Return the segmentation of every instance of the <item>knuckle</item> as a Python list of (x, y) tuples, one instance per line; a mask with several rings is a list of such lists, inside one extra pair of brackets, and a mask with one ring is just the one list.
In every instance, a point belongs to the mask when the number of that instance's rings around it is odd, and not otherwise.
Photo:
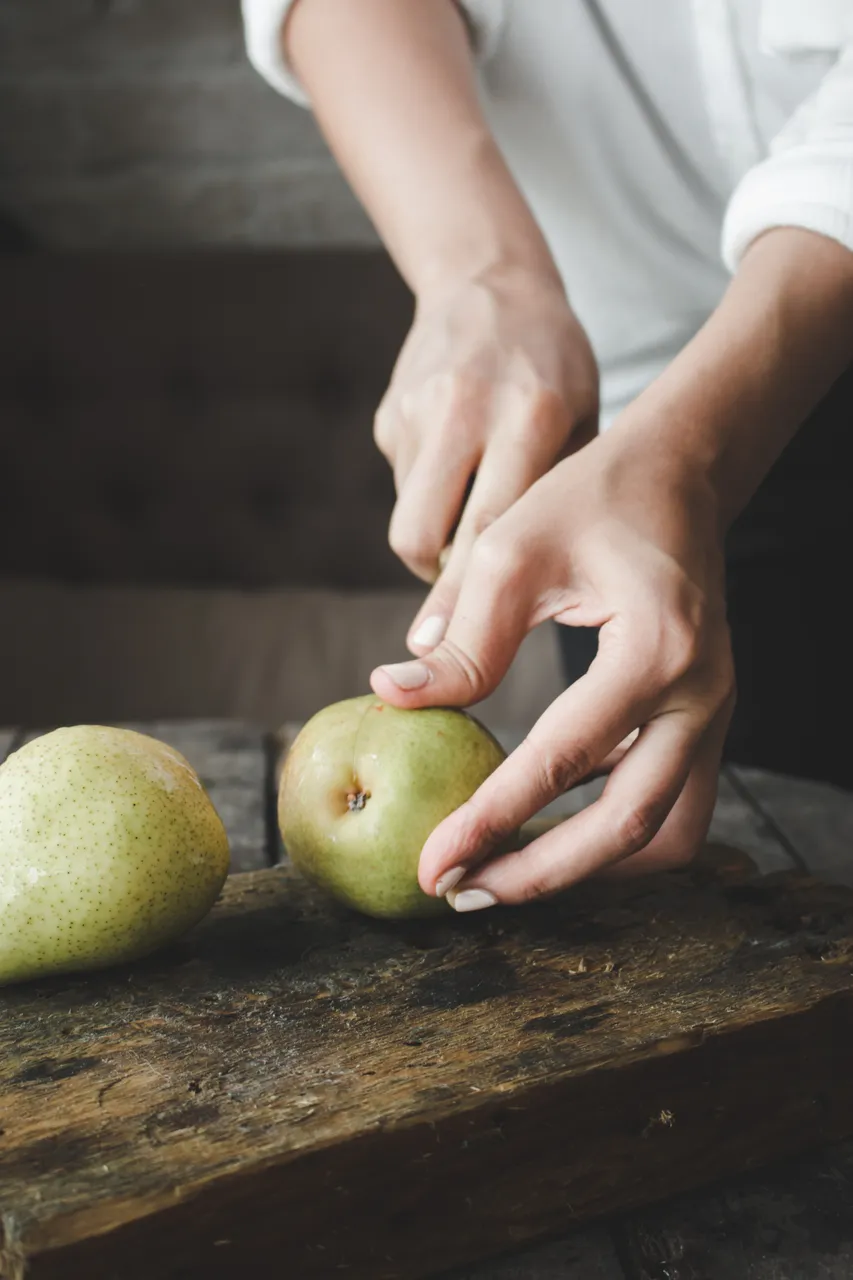
[[(488, 685), (487, 674), (472, 657), (450, 640), (445, 639), (441, 647), (441, 657), (461, 679), (467, 687), (472, 700)], [(483, 813), (478, 806), (476, 812), (481, 832), (490, 832), (497, 829)]]
[(441, 388), (442, 398), (447, 406), (446, 424), (450, 427), (454, 419), (466, 416), (477, 408), (487, 390), (487, 384), (483, 379), (471, 370), (461, 369), (447, 376)]
[(473, 854), (484, 849), (492, 852), (507, 841), (508, 837), (512, 835), (515, 828), (506, 819), (498, 818), (491, 814), (476, 795), (468, 803), (469, 817), (468, 830), (470, 845), (470, 852)]
[(730, 643), (727, 635), (723, 644), (716, 644), (712, 638), (691, 666), (691, 688), (696, 701), (702, 705), (709, 719), (725, 713), (731, 714), (736, 701), (736, 677)]
[(442, 434), (456, 434), (460, 421), (464, 422), (475, 413), (486, 392), (485, 383), (465, 370), (452, 369), (434, 372), (418, 381), (400, 398), (400, 410), (404, 418), (429, 421), (430, 431)]
[(493, 522), (476, 537), (471, 553), (471, 562), (477, 577), (486, 580), (510, 584), (521, 579), (525, 575), (527, 559), (523, 545), (518, 541), (510, 541), (498, 530), (497, 523)]
[(659, 803), (649, 803), (632, 806), (621, 815), (616, 824), (616, 837), (621, 856), (628, 856), (646, 847), (658, 832), (666, 815)]
[(568, 430), (569, 414), (564, 401), (557, 391), (537, 381), (531, 385), (520, 387), (514, 385), (503, 390), (503, 424), (502, 431), (507, 439), (517, 444), (525, 445), (530, 439), (550, 438), (558, 428), (561, 436)]
[(555, 893), (555, 887), (545, 876), (540, 874), (525, 881), (521, 888), (518, 896), (521, 902), (528, 902), (547, 898)]
[(383, 401), (375, 413), (373, 421), (373, 439), (379, 450), (389, 461), (393, 460), (396, 414), (387, 401)]
[(528, 738), (524, 745), (533, 756), (533, 761), (540, 793), (544, 796), (555, 797), (563, 794), (592, 772), (596, 763), (587, 747), (582, 743), (560, 746), (541, 746)]
[(538, 432), (548, 428), (557, 423), (563, 424), (568, 415), (564, 401), (557, 391), (544, 385), (539, 385), (532, 389), (528, 401), (528, 425)]
[(421, 569), (434, 567), (437, 563), (439, 548), (433, 541), (423, 535), (417, 536), (405, 527), (401, 528), (392, 522), (388, 536), (389, 545), (394, 554), (407, 565), (416, 566)]
[(683, 616), (677, 615), (667, 621), (661, 656), (662, 671), (667, 684), (676, 684), (694, 670), (703, 658), (703, 647), (701, 635), (695, 624)]
[(500, 512), (496, 512), (486, 508), (475, 511), (471, 515), (471, 529), (475, 538), (480, 538), (495, 522), (499, 518)]

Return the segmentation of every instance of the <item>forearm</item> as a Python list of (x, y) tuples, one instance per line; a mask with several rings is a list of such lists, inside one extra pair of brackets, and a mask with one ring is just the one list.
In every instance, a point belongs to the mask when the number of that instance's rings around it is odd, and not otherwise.
[(292, 9), (284, 35), (289, 59), (307, 91), (327, 140), (409, 285), (417, 295), (459, 277), (476, 277), (494, 269), (517, 270), (559, 280), (546, 244), (493, 139), (479, 106), (466, 26), (451, 0), (301, 0)]
[[(702, 330), (654, 384), (630, 407), (614, 427), (629, 448), (649, 449), (659, 457), (663, 468), (683, 466), (710, 481), (721, 527), (727, 528), (806, 417), (853, 358), (853, 253), (830, 239), (799, 229), (782, 228), (764, 234), (747, 252), (723, 300)], [(631, 445), (628, 433), (637, 428)]]

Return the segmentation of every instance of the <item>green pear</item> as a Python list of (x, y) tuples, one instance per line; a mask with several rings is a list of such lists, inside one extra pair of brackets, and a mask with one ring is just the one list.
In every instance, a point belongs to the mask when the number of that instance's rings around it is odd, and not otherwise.
[(397, 918), (422, 916), (448, 909), (444, 901), (424, 894), (417, 881), (418, 859), (427, 837), (442, 820), (466, 801), (505, 758), (502, 748), (486, 729), (463, 711), (439, 708), (401, 711), (370, 695), (342, 701), (319, 712), (302, 728), (287, 757), (280, 782), (278, 812), (282, 836), (291, 859), (304, 874), (347, 904), (371, 916)]
[(177, 938), (209, 912), (222, 886), (229, 867), (229, 844), (223, 825), (194, 770), (180, 754), (153, 738), (127, 730), (94, 726), (61, 728), (20, 748), (0, 768), (0, 985), (53, 973), (93, 969), (136, 959)]

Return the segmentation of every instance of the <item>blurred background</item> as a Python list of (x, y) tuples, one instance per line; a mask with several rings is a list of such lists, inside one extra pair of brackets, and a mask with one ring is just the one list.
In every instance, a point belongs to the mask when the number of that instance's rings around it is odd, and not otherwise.
[[(371, 666), (404, 656), (403, 636), (423, 591), (389, 552), (385, 535), (394, 497), (390, 473), (371, 441), (372, 418), (411, 315), (411, 301), (307, 113), (282, 100), (253, 73), (244, 54), (238, 0), (1, 0), (0, 25), (0, 724), (46, 725), (72, 721), (234, 716), (267, 725), (302, 718), (334, 699), (366, 691)], [(530, 637), (504, 685), (482, 710), (487, 721), (521, 732), (560, 688), (555, 640), (548, 627)]]

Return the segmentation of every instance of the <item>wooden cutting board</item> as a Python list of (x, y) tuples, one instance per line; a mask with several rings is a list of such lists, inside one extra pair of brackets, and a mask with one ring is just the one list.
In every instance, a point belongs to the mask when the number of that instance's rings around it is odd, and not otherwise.
[(94, 977), (54, 980), (0, 992), (0, 1273), (4, 1280), (183, 1280), (276, 1275), (373, 1280), (423, 1276), (627, 1206), (635, 1206), (808, 1145), (853, 1133), (853, 890), (825, 886), (796, 873), (751, 878), (747, 859), (713, 848), (690, 872), (622, 885), (583, 887), (555, 903), (407, 925), (378, 924), (331, 907), (285, 866), (233, 877), (213, 914), (180, 947), (140, 965)]

